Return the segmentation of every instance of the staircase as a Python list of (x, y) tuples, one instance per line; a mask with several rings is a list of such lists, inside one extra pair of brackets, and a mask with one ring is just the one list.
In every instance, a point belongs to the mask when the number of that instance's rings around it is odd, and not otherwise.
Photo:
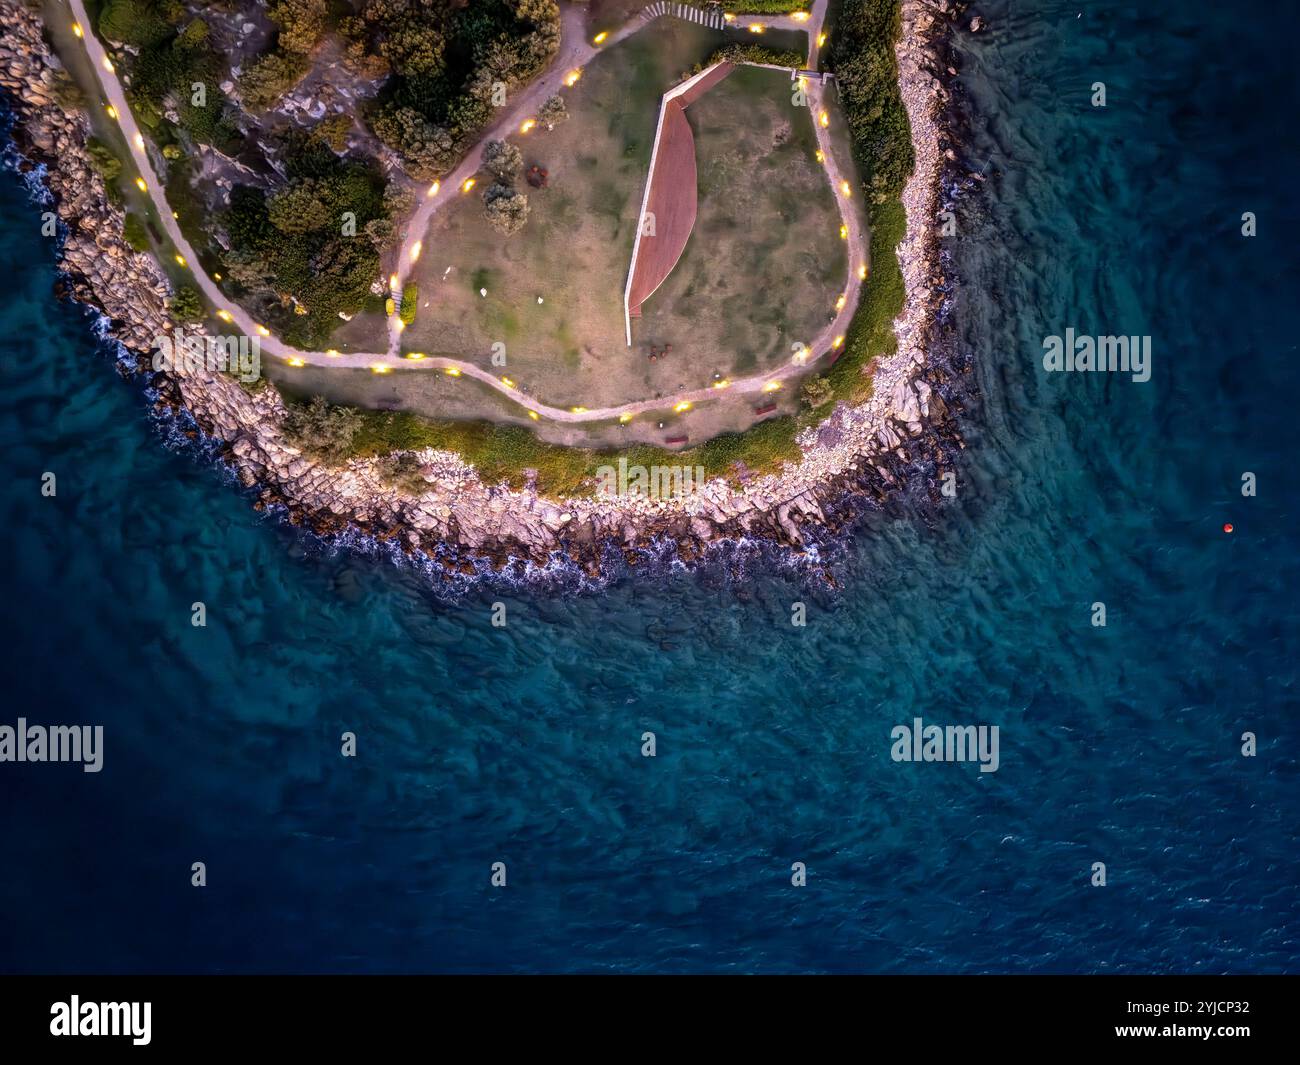
[(668, 0), (658, 0), (642, 10), (642, 18), (646, 21), (651, 21), (663, 15), (668, 15), (686, 21), (692, 22), (719, 31), (725, 28), (725, 21), (722, 10), (716, 6), (711, 6), (706, 10), (687, 4), (668, 2)]

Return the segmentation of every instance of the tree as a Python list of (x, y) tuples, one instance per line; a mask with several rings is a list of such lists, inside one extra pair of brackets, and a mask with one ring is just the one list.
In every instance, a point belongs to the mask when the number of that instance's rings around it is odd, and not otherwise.
[(567, 120), (569, 116), (565, 102), (560, 95), (554, 94), (546, 100), (539, 112), (539, 122), (545, 126), (548, 131)]
[(178, 288), (169, 302), (169, 312), (174, 319), (180, 322), (194, 322), (204, 318), (204, 310), (200, 294), (193, 286), (183, 285)]
[(336, 114), (324, 118), (312, 131), (311, 136), (315, 139), (328, 145), (333, 152), (341, 154), (346, 150), (348, 135), (351, 131), (353, 126), (353, 120), (351, 116), (346, 114)]
[(366, 222), (363, 228), (364, 234), (376, 249), (381, 251), (394, 241), (396, 234), (396, 226), (390, 218), (377, 218)]
[(394, 183), (390, 183), (385, 187), (382, 200), (383, 211), (390, 218), (402, 217), (414, 209), (416, 199), (407, 187)]
[(507, 142), (493, 140), (485, 145), (482, 157), (482, 166), (503, 184), (508, 184), (514, 180), (523, 165), (522, 155), (518, 147)]
[(346, 407), (332, 407), (322, 396), (316, 396), (305, 406), (289, 406), (283, 425), (284, 434), (292, 444), (309, 456), (330, 464), (339, 464), (351, 456), (353, 440), (362, 423), (362, 417), (356, 410)]
[(380, 46), (380, 52), (399, 75), (438, 75), (444, 68), (445, 39), (436, 29), (416, 22), (407, 22), (390, 29)]
[(529, 214), (528, 197), (507, 185), (501, 184), (493, 184), (483, 194), (486, 215), (490, 224), (499, 232), (505, 235), (511, 235), (519, 231), (526, 222)]
[(318, 181), (306, 179), (283, 190), (270, 198), (267, 205), (270, 222), (280, 231), (287, 234), (300, 234), (323, 228), (333, 220), (334, 214), (327, 200), (327, 192)]
[(286, 52), (306, 54), (311, 52), (326, 30), (327, 0), (272, 0), (268, 5), (268, 17), (279, 26), (278, 48)]
[(265, 110), (290, 91), (307, 72), (310, 64), (305, 55), (273, 52), (261, 57), (243, 71), (239, 79), (239, 87), (246, 105), (253, 110)]
[(455, 162), (456, 148), (454, 140), (445, 128), (435, 126), (414, 108), (390, 105), (379, 112), (372, 121), (374, 131), (384, 143), (402, 156), (407, 171), (418, 180), (430, 180), (441, 176)]

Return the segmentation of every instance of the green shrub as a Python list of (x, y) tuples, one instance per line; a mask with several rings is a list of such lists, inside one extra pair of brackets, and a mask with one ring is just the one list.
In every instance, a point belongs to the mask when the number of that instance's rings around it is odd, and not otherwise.
[(801, 399), (806, 406), (812, 409), (820, 407), (834, 398), (833, 389), (830, 383), (825, 377), (818, 375), (805, 379), (801, 388)]
[(54, 70), (52, 93), (54, 100), (66, 111), (85, 110), (88, 105), (88, 100), (85, 93), (64, 69)]
[(399, 317), (402, 322), (408, 326), (414, 322), (416, 316), (418, 304), (418, 286), (413, 281), (403, 287)]
[(86, 152), (91, 166), (104, 180), (106, 184), (114, 183), (121, 174), (122, 162), (107, 144), (92, 136), (86, 139)]
[(173, 29), (149, 0), (107, 0), (97, 23), (100, 35), (109, 40), (141, 48), (150, 48), (172, 37)]
[(362, 413), (350, 408), (330, 405), (324, 398), (317, 396), (305, 405), (288, 406), (283, 428), (286, 438), (306, 455), (329, 465), (340, 464), (353, 455), (355, 439), (365, 420)]
[(131, 248), (137, 252), (144, 252), (148, 250), (150, 245), (149, 237), (145, 225), (138, 215), (131, 213), (127, 213), (124, 219), (123, 234), (126, 241)]
[(700, 69), (704, 69), (718, 62), (725, 61), (737, 64), (747, 63), (762, 64), (798, 69), (802, 69), (807, 61), (807, 55), (796, 50), (774, 49), (759, 44), (747, 43), (734, 43), (725, 46), (716, 51)]
[(353, 126), (353, 118), (347, 114), (335, 114), (322, 119), (313, 129), (311, 134), (314, 139), (328, 145), (331, 150), (337, 154), (341, 154), (346, 150), (348, 136)]
[(183, 285), (178, 288), (169, 302), (168, 308), (172, 317), (179, 322), (193, 322), (201, 320), (205, 313), (201, 296), (197, 289), (188, 285)]

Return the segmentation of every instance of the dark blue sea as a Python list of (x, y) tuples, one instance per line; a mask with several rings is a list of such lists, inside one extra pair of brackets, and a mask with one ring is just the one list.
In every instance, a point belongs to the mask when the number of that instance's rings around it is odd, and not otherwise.
[[(88, 313), (53, 299), (55, 252), (19, 175), (1, 174), (0, 489), (4, 723), (103, 724), (104, 768), (0, 763), (0, 971), (1235, 972), (1300, 970), (1300, 567), (1297, 79), (1292, 45), (1275, 3), (981, 3), (988, 30), (957, 36), (964, 161), (988, 180), (962, 195), (952, 253), (956, 339), (972, 365), (956, 500), (869, 514), (832, 567), (837, 587), (770, 560), (635, 573), (598, 592), (478, 586), (448, 598), (423, 573), (374, 554), (316, 542), (265, 514), (172, 425), (156, 421), (139, 383), (121, 378)], [(1000, 726), (1000, 767), (892, 761), (890, 729), (913, 720)], [(1043, 372), (1042, 338), (1065, 332), (1151, 336), (1152, 376)], [(340, 757), (342, 732), (356, 733), (357, 758)], [(644, 732), (656, 733), (657, 758), (641, 757)], [(42, 473), (57, 474), (57, 496), (41, 496)], [(806, 603), (808, 626), (791, 625), (793, 602)], [(792, 863), (806, 862), (807, 886), (792, 886)], [(194, 602), (206, 604), (207, 627), (190, 625)], [(191, 864), (202, 861), (208, 885), (191, 887)], [(494, 862), (506, 863), (506, 887), (489, 883)], [(1093, 83), (1106, 84), (1107, 107), (1092, 107)], [(1242, 236), (1242, 213), (1255, 213), (1257, 236)]]

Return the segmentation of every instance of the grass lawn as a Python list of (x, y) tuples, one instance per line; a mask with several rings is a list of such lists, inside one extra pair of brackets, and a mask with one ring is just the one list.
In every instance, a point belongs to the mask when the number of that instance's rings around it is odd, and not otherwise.
[(540, 129), (513, 138), (523, 152), (525, 168), (536, 164), (548, 170), (549, 187), (536, 190), (518, 182), (529, 197), (531, 212), (526, 226), (511, 238), (501, 236), (487, 224), (478, 189), (436, 215), (425, 238), (424, 251), (414, 276), (421, 290), (421, 311), (403, 339), (408, 349), (478, 360), (488, 367), (493, 344), (505, 344), (507, 372), (538, 397), (557, 405), (590, 407), (653, 396), (656, 389), (624, 342), (622, 296), (662, 93), (720, 46), (723, 35), (692, 24), (662, 19), (630, 39), (598, 55), (564, 94), (571, 118), (551, 132)]
[(816, 144), (810, 109), (792, 105), (790, 78), (779, 71), (741, 67), (686, 110), (695, 131), (699, 192), (697, 225), (675, 270), (644, 306), (642, 322), (633, 324), (634, 340), (674, 344), (669, 363), (682, 375), (675, 355), (680, 349), (693, 366), (732, 377), (752, 374), (785, 363), (797, 343), (807, 343), (834, 318), (834, 303), (844, 286), (847, 270), (846, 246), (838, 238), (840, 220), (834, 195), (815, 156)]
[[(531, 217), (519, 234), (503, 238), (488, 226), (476, 191), (434, 217), (416, 273), (422, 309), (402, 340), (406, 349), (469, 358), (488, 368), (494, 344), (505, 345), (506, 372), (533, 396), (557, 406), (594, 407), (654, 398), (778, 365), (829, 321), (847, 270), (835, 199), (815, 156), (812, 115), (791, 103), (790, 79), (779, 72), (740, 68), (687, 110), (695, 132), (700, 179), (698, 225), (676, 270), (646, 304), (630, 350), (625, 344), (622, 298), (662, 93), (723, 44), (723, 34), (665, 18), (593, 60), (566, 98), (571, 119), (556, 129), (516, 137), (527, 167), (537, 163), (549, 171), (549, 188), (528, 189)], [(669, 344), (673, 353), (650, 363), (649, 347)]]

